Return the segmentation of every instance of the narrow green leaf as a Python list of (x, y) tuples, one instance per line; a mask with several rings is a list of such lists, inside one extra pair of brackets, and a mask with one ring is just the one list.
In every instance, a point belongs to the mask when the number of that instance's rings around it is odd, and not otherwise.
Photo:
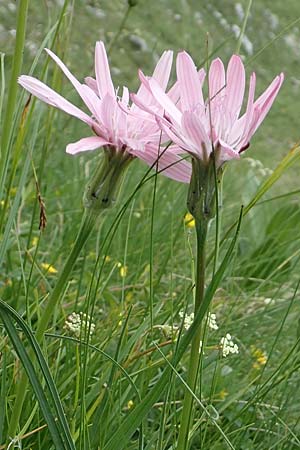
[(5, 348), (4, 350), (1, 357), (1, 366), (2, 370), (1, 381), (0, 402), (0, 443), (5, 440), (4, 435), (4, 426), (6, 407), (6, 391), (7, 387), (6, 383), (7, 371), (7, 353)]
[[(38, 400), (56, 448), (70, 450), (75, 450), (70, 432), (57, 390), (46, 362), (39, 345), (36, 340), (30, 329), (24, 321), (15, 310), (0, 299), (0, 312), (4, 325), (18, 355), (26, 371)], [(49, 390), (49, 395), (55, 411), (55, 417), (52, 412), (47, 397), (45, 396), (44, 389), (39, 380), (35, 370), (28, 354), (24, 347), (12, 322), (11, 317), (16, 321), (27, 338), (33, 350), (38, 362)]]

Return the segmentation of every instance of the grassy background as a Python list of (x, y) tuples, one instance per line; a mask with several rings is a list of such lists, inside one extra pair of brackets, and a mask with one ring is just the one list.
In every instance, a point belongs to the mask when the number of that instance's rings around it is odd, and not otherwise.
[[(141, 398), (158, 379), (165, 362), (158, 352), (150, 351), (154, 342), (160, 344), (168, 357), (176, 342), (162, 331), (162, 325), (180, 325), (179, 311), (187, 306), (189, 313), (192, 309), (192, 256), (194, 245), (194, 230), (183, 225), (187, 187), (161, 177), (157, 181), (155, 205), (152, 209), (153, 179), (140, 190), (127, 210), (110, 245), (98, 285), (93, 278), (93, 271), (99, 274), (99, 247), (117, 213), (116, 209), (105, 216), (78, 261), (61, 305), (55, 312), (50, 335), (45, 340), (44, 351), (59, 391), (78, 449), (101, 448), (131, 409), (139, 400), (124, 375), (111, 372), (114, 365), (98, 351), (104, 351), (119, 361), (129, 373)], [(300, 228), (299, 193), (278, 199), (273, 197), (298, 190), (299, 163), (290, 169), (266, 196), (270, 201), (254, 208), (244, 220), (235, 259), (216, 295), (212, 307), (217, 316), (219, 331), (208, 331), (204, 359), (202, 396), (236, 449), (299, 449), (299, 358), (296, 352), (289, 354), (297, 342), (299, 307), (294, 291), (298, 280)], [(37, 101), (17, 165), (16, 178), (7, 189), (9, 205), (5, 220), (19, 191), (20, 200), (8, 238), (6, 254), (1, 267), (0, 296), (18, 311), (33, 328), (56, 275), (45, 268), (50, 264), (55, 270), (60, 271), (78, 230), (82, 213), (81, 199), (84, 187), (100, 155), (92, 154), (72, 158), (64, 153), (65, 145), (89, 134), (87, 126)], [(241, 51), (249, 73), (256, 71), (258, 81), (257, 92), (261, 92), (279, 72), (284, 71), (286, 80), (272, 110), (252, 141), (243, 161), (229, 164), (225, 174), (223, 220), (224, 231), (236, 220), (240, 206), (248, 202), (268, 175), (265, 168), (273, 169), (299, 138), (300, 36), (299, 22), (292, 25), (272, 43), (273, 39), (299, 16), (298, 0), (281, 1), (253, 1)], [(220, 47), (218, 53), (226, 62), (237, 46), (237, 34), (248, 2), (206, 2), (165, 0), (151, 3), (142, 0), (132, 9), (110, 53), (113, 78), (116, 86), (124, 83), (134, 90), (138, 84), (136, 74), (139, 66), (149, 75), (158, 57), (165, 48), (188, 50), (199, 64), (205, 60), (207, 54)], [(109, 45), (115, 38), (127, 8), (126, 1), (76, 1), (68, 9), (54, 48), (78, 79), (93, 74), (93, 56), (95, 40), (102, 39)], [(169, 404), (163, 396), (144, 422), (144, 444), (137, 440), (142, 434), (136, 433), (126, 449), (171, 449), (176, 440), (183, 388), (175, 376), (170, 384)], [(23, 74), (28, 72), (47, 32), (57, 21), (62, 3), (30, 1), (23, 69)], [(6, 442), (7, 425), (15, 397), (15, 385), (20, 375), (20, 365), (3, 330), (1, 337), (2, 366), (1, 391), (5, 398), (0, 407), (0, 445)], [(22, 441), (23, 448), (52, 449), (47, 429), (37, 430), (46, 423), (30, 390), (20, 422), (19, 434), (33, 433)], [(93, 304), (95, 330), (90, 342), (96, 347), (88, 352), (86, 361), (83, 347), (67, 339), (64, 325), (67, 315), (74, 311), (90, 311)], [(16, 17), (15, 2), (0, 1), (1, 28), (0, 33), (1, 51), (5, 53), (5, 73), (8, 81), (12, 58)], [(199, 412), (199, 427), (195, 433), (192, 448), (225, 449), (226, 444), (211, 422)], [(81, 105), (70, 86), (50, 61), (46, 72), (48, 83), (58, 89), (70, 100)], [(119, 203), (123, 204), (147, 168), (136, 160), (129, 169)], [(228, 331), (233, 335), (241, 350), (238, 356), (219, 358), (217, 347), (220, 340)], [(38, 209), (33, 166), (37, 174), (41, 193), (46, 205), (48, 224), (43, 234), (38, 231)], [(34, 71), (35, 76), (41, 78), (46, 56), (43, 52)], [(31, 162), (25, 182), (21, 184), (25, 161), (29, 154)], [(209, 252), (213, 250), (214, 228), (211, 224)], [(155, 329), (150, 333), (150, 313), (152, 309)], [(183, 360), (179, 370), (185, 376), (187, 362)], [(24, 93), (19, 108), (20, 113), (28, 96)], [(126, 277), (121, 276), (119, 264), (127, 269)], [(207, 31), (209, 49), (205, 49)], [(209, 265), (208, 280), (213, 271)], [(155, 219), (152, 233), (151, 217)]]

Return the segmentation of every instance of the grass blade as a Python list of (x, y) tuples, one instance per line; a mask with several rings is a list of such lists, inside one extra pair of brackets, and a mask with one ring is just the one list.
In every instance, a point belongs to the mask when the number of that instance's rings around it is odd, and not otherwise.
[[(73, 450), (75, 449), (57, 390), (39, 345), (31, 331), (24, 321), (11, 307), (0, 299), (0, 313), (6, 330), (23, 365), (30, 380), (33, 389), (39, 402), (42, 411), (49, 428), (55, 446), (59, 449)], [(12, 318), (15, 320), (26, 336), (33, 350), (49, 390), (50, 398), (55, 411), (55, 415), (53, 415), (42, 385), (39, 380), (36, 372), (28, 354), (23, 344), (18, 335), (18, 333), (12, 322)]]

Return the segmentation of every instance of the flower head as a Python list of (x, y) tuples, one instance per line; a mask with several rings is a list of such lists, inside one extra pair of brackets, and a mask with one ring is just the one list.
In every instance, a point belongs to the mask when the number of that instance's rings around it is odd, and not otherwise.
[(56, 268), (52, 265), (47, 263), (41, 263), (41, 267), (45, 270), (50, 274), (56, 274), (58, 272)]
[[(207, 162), (214, 148), (218, 167), (227, 160), (239, 158), (240, 153), (249, 147), (251, 138), (262, 122), (270, 109), (278, 93), (284, 78), (282, 73), (275, 78), (263, 94), (254, 102), (254, 98), (256, 79), (255, 72), (251, 75), (250, 79), (248, 99), (245, 113), (240, 117), (245, 91), (245, 70), (241, 58), (237, 55), (233, 55), (230, 60), (226, 71), (220, 58), (213, 60), (210, 67), (208, 77), (208, 85), (209, 97), (205, 102), (202, 90), (205, 74), (204, 70), (197, 71), (194, 62), (187, 52), (180, 52), (177, 57), (176, 67), (180, 100), (177, 104), (165, 94), (155, 79), (142, 77), (141, 79), (163, 111), (163, 115), (152, 109), (162, 129), (177, 146), (197, 158)], [(139, 106), (151, 112), (149, 105), (143, 105), (139, 102)]]
[[(90, 115), (84, 112), (36, 78), (23, 75), (19, 78), (19, 83), (27, 90), (41, 100), (85, 122), (94, 132), (93, 136), (85, 137), (76, 142), (67, 145), (66, 152), (73, 155), (81, 152), (97, 149), (104, 146), (123, 152), (127, 152), (134, 157), (138, 157), (151, 166), (157, 163), (158, 169), (166, 175), (179, 181), (189, 182), (191, 172), (190, 165), (179, 156), (176, 151), (160, 150), (161, 132), (153, 116), (141, 110), (135, 105), (129, 105), (130, 94), (127, 87), (123, 87), (122, 95), (118, 96), (118, 89), (114, 88), (112, 81), (106, 52), (103, 42), (96, 42), (95, 55), (95, 68), (96, 78), (87, 77), (83, 84), (76, 79), (60, 59), (51, 51), (46, 49), (47, 53), (57, 64), (72, 84), (90, 112)], [(172, 51), (165, 51), (159, 61), (153, 74), (153, 78), (164, 93), (168, 83), (172, 62)], [(149, 96), (148, 90), (142, 85), (137, 93), (142, 102), (148, 102)]]
[(85, 327), (88, 329), (90, 326), (90, 334), (91, 336), (94, 332), (95, 328), (95, 324), (91, 322), (90, 317), (90, 316), (85, 314), (85, 313), (80, 312), (79, 314), (74, 312), (68, 316), (65, 322), (64, 328), (69, 334), (73, 335), (78, 338), (80, 338), (81, 334), (85, 332)]
[(213, 330), (218, 330), (219, 327), (218, 326), (216, 320), (216, 314), (212, 313), (209, 312), (208, 315), (208, 327)]
[(237, 344), (234, 343), (230, 334), (228, 332), (225, 337), (222, 337), (220, 341), (220, 345), (222, 352), (223, 357), (225, 357), (229, 355), (230, 354), (237, 354), (239, 353), (239, 349)]
[(186, 329), (184, 330), (188, 330), (190, 328), (194, 321), (194, 315), (193, 311), (189, 316), (189, 314), (185, 314), (183, 310), (182, 309), (179, 313), (179, 317), (182, 319), (184, 319), (183, 326)]
[(194, 228), (195, 226), (195, 221), (192, 215), (188, 212), (187, 212), (184, 217), (184, 221), (185, 225), (189, 228)]

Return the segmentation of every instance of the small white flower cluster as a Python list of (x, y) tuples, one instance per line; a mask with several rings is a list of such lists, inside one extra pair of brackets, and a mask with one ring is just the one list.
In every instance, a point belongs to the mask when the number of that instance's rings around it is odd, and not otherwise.
[(161, 330), (167, 339), (176, 339), (179, 329), (179, 327), (173, 324), (172, 326), (171, 326), (167, 324), (163, 324), (165, 325), (160, 325), (158, 326)]
[(246, 159), (249, 163), (251, 168), (255, 169), (261, 176), (270, 176), (273, 172), (272, 170), (264, 166), (261, 161), (251, 158), (244, 158), (245, 161)]
[(81, 334), (85, 329), (86, 324), (88, 329), (90, 325), (90, 334), (91, 336), (94, 332), (95, 328), (95, 324), (93, 323), (90, 324), (90, 316), (88, 316), (84, 313), (80, 312), (79, 314), (74, 312), (68, 316), (66, 321), (65, 322), (64, 329), (78, 338), (79, 338)]
[[(194, 313), (188, 314), (184, 316), (184, 312), (181, 310), (179, 313), (179, 315), (181, 319), (184, 317), (184, 323), (183, 325), (186, 330), (188, 330), (192, 324), (194, 320)], [(213, 330), (218, 330), (219, 327), (218, 326), (216, 320), (216, 314), (212, 313), (208, 313), (208, 327)]]
[(212, 313), (209, 312), (208, 315), (208, 327), (213, 330), (218, 330), (219, 327), (218, 326), (216, 320), (216, 314)]
[(183, 327), (184, 325), (185, 330), (188, 330), (192, 324), (194, 320), (194, 313), (191, 313), (189, 316), (188, 314), (184, 316), (184, 311), (181, 310), (179, 313), (180, 318), (182, 319), (184, 317), (184, 322)]
[(222, 337), (220, 343), (222, 351), (223, 357), (225, 357), (229, 355), (230, 354), (235, 354), (239, 353), (238, 345), (234, 343), (230, 334), (228, 332), (225, 337)]

